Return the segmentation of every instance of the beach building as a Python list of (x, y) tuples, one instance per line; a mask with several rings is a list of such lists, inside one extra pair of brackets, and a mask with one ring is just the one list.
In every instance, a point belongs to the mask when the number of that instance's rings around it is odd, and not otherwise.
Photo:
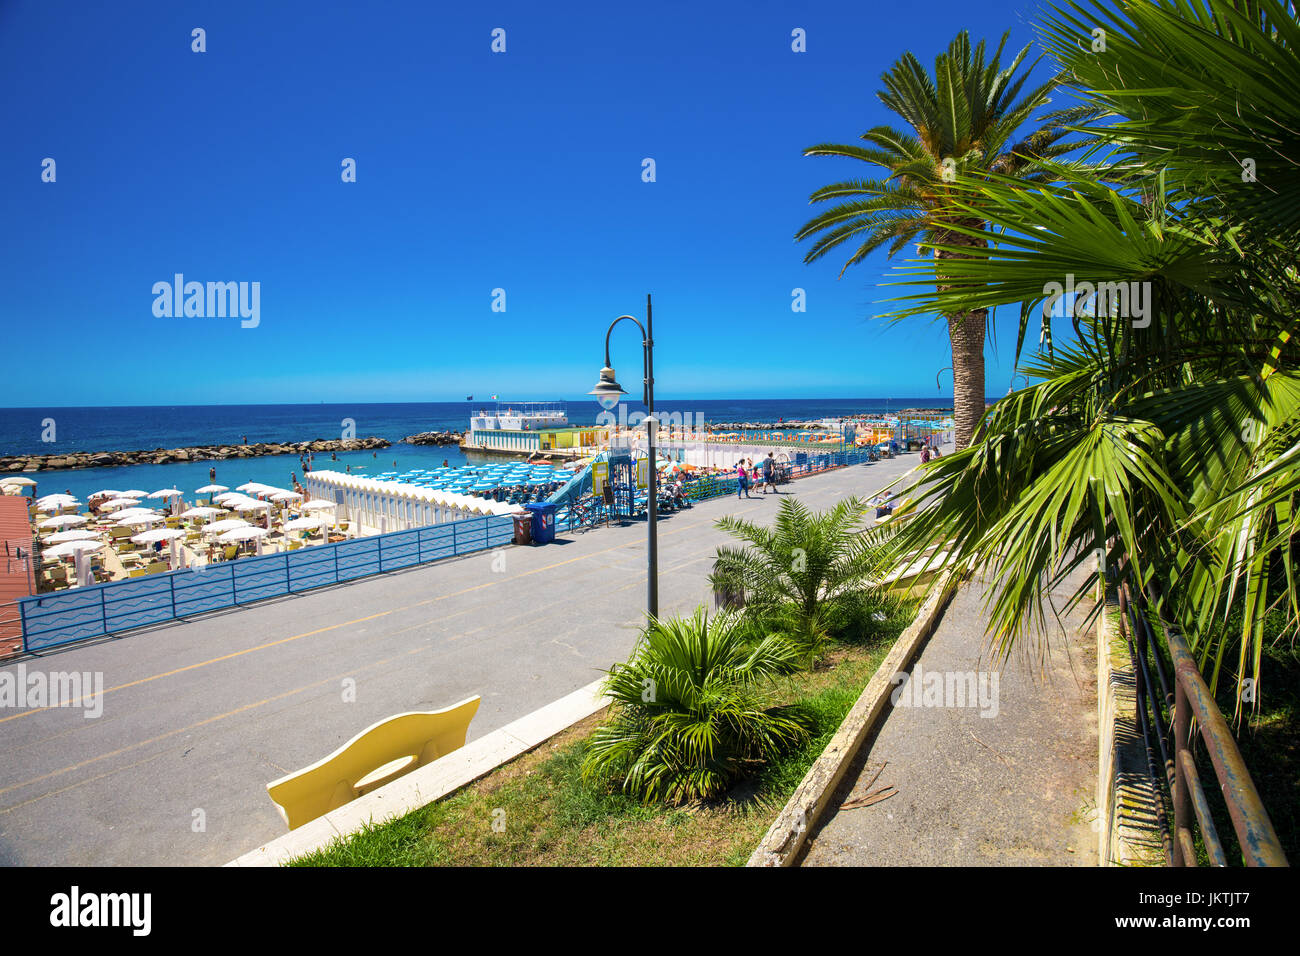
[(0, 656), (17, 649), (21, 644), (22, 631), (16, 599), (36, 593), (32, 556), (33, 548), (29, 512), (30, 498), (17, 495), (0, 495), (0, 548), (4, 549), (0, 557)]
[(304, 486), (312, 498), (335, 503), (337, 518), (349, 521), (353, 536), (413, 529), (483, 515), (514, 515), (522, 509), (507, 503), (450, 490), (433, 489), (415, 484), (330, 471), (318, 471), (304, 475)]
[(497, 454), (514, 455), (544, 454), (578, 459), (590, 454), (609, 441), (610, 428), (594, 426), (574, 426), (570, 424), (565, 404), (560, 402), (498, 402), (494, 410), (480, 409), (471, 416), (469, 429), (462, 444), (463, 449)]

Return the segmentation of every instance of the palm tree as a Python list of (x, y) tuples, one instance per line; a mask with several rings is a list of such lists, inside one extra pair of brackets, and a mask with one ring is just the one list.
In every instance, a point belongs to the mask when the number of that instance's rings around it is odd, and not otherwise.
[(813, 513), (795, 498), (783, 498), (771, 527), (732, 516), (721, 517), (716, 525), (747, 544), (746, 548), (718, 547), (711, 582), (716, 591), (744, 594), (744, 616), (760, 633), (785, 635), (800, 649), (801, 658), (810, 664), (821, 654), (832, 633), (845, 624), (853, 609), (847, 604), (850, 596), (862, 596), (880, 562), (880, 549), (871, 547), (862, 535), (866, 505), (857, 498), (844, 499), (827, 512)]
[[(1101, 550), (1112, 568), (1121, 557), (1138, 589), (1155, 593), (1157, 610), (1182, 629), (1214, 687), (1221, 675), (1237, 680), (1239, 714), (1245, 678), (1259, 679), (1267, 618), (1281, 619), (1294, 637), (1300, 617), (1300, 523), (1300, 373), (1296, 369), (1300, 298), (1294, 231), (1300, 209), (1300, 105), (1283, 91), (1300, 86), (1300, 22), (1278, 0), (1125, 3), (1114, 9), (1067, 0), (1044, 21), (1044, 33), (1065, 74), (1087, 88), (1107, 120), (1092, 131), (1111, 153), (1092, 173), (1056, 169), (1057, 186), (989, 177), (956, 183), (945, 214), (953, 220), (982, 218), (997, 230), (997, 241), (940, 264), (932, 258), (905, 268), (903, 283), (923, 289), (892, 317), (1021, 305), (1020, 351), (1033, 314), (1051, 323), (1044, 298), (1052, 282), (1135, 283), (1147, 289), (1145, 317), (1071, 308), (1078, 343), (1035, 355), (1024, 370), (1041, 381), (1001, 401), (989, 412), (980, 438), (965, 450), (933, 464), (911, 490), (915, 511), (890, 528), (900, 564), (940, 554), (961, 576), (984, 572), (993, 580), (992, 625), (1004, 649), (1042, 616), (1042, 594)], [(1098, 30), (1109, 38), (1106, 56), (1093, 56), (1077, 42)], [(968, 238), (980, 238), (980, 227), (956, 226)], [(1244, 158), (1254, 159), (1253, 178), (1242, 176)]]
[[(983, 247), (984, 221), (978, 212), (954, 218), (948, 201), (956, 176), (1005, 175), (1033, 182), (1043, 178), (1037, 162), (1063, 155), (1076, 146), (1062, 141), (1068, 124), (1084, 117), (1078, 108), (1047, 114), (1017, 142), (1013, 139), (1049, 99), (1055, 77), (1020, 96), (1033, 67), (1016, 76), (1031, 47), (1024, 47), (1004, 70), (1000, 59), (1009, 35), (1004, 35), (990, 62), (986, 63), (984, 41), (972, 48), (965, 30), (936, 59), (933, 79), (911, 52), (905, 53), (882, 78), (881, 102), (901, 117), (911, 131), (877, 125), (860, 136), (868, 145), (819, 144), (803, 151), (806, 156), (837, 156), (861, 160), (885, 171), (886, 177), (840, 182), (819, 189), (810, 196), (810, 203), (836, 202), (798, 230), (796, 240), (819, 236), (803, 260), (808, 264), (841, 247), (853, 248), (839, 275), (884, 245), (891, 256), (919, 238), (946, 247), (934, 253), (938, 260), (962, 256), (951, 247)], [(956, 448), (968, 446), (985, 409), (984, 352), (987, 312), (983, 307), (947, 313), (954, 377)], [(936, 269), (941, 290), (944, 283), (943, 269)]]
[(867, 505), (857, 498), (843, 499), (827, 512), (814, 513), (794, 497), (783, 498), (771, 527), (724, 515), (715, 524), (748, 544), (746, 548), (718, 547), (711, 583), (720, 589), (745, 590), (747, 609), (764, 609), (788, 604), (805, 616), (812, 616), (823, 603), (856, 586), (863, 585), (875, 566), (877, 555), (861, 537)]
[(799, 651), (782, 637), (770, 636), (755, 643), (738, 615), (727, 611), (710, 617), (701, 607), (688, 619), (651, 619), (629, 662), (610, 668), (604, 691), (614, 700), (608, 722), (594, 732), (583, 765), (584, 777), (613, 779), (624, 792), (651, 801), (678, 803), (717, 796), (745, 771), (809, 739), (809, 716), (793, 708), (765, 706), (762, 691), (771, 681), (799, 670)]

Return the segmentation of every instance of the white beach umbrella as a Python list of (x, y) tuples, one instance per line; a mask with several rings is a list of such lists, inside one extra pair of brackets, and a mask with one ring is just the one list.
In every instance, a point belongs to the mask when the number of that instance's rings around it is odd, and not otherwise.
[(0, 487), (29, 487), (34, 486), (38, 483), (31, 479), (20, 476), (14, 476), (3, 479), (0, 479)]
[(185, 537), (185, 532), (178, 529), (160, 528), (146, 531), (131, 537), (131, 541), (140, 544), (147, 544), (162, 541), (168, 541)]
[(331, 524), (330, 519), (310, 516), (304, 516), (285, 523), (281, 528), (287, 532), (301, 530), (320, 531), (324, 537), (326, 535)]
[(170, 501), (170, 510), (173, 515), (179, 514), (180, 508), (182, 501), (181, 497), (183, 492), (175, 488), (168, 488), (153, 492), (148, 496), (151, 498), (163, 498)]
[(90, 584), (92, 580), (92, 571), (88, 555), (105, 547), (102, 542), (84, 540), (63, 543), (44, 551), (45, 555), (56, 557), (73, 556), (75, 564), (75, 576), (76, 586), (85, 586)]
[(38, 510), (56, 510), (66, 507), (79, 504), (79, 500), (75, 497), (67, 494), (60, 493), (56, 494), (47, 495), (37, 499), (37, 504)]
[(251, 481), (236, 487), (236, 491), (254, 493), (271, 489), (272, 487), (259, 482), (253, 482)]
[(306, 502), (301, 505), (301, 510), (308, 511), (312, 511), (329, 509), (332, 510), (338, 506), (335, 503), (324, 499), (313, 499)]
[(44, 519), (38, 523), (38, 527), (43, 528), (55, 528), (85, 524), (89, 519), (83, 515), (59, 515)]
[(242, 519), (232, 518), (215, 521), (207, 525), (202, 529), (204, 533), (217, 533), (226, 532), (234, 529), (250, 527), (250, 523)]
[(47, 541), (57, 544), (75, 541), (87, 541), (98, 540), (100, 536), (95, 532), (87, 530), (69, 530), (58, 532), (49, 536)]
[(283, 529), (288, 531), (297, 530), (308, 530), (328, 526), (329, 522), (327, 518), (305, 516), (285, 522), (282, 526)]
[(121, 492), (122, 497), (128, 497), (142, 499), (148, 495), (148, 492), (140, 489), (129, 489)]
[(268, 509), (272, 506), (267, 502), (261, 501), (254, 499), (247, 499), (234, 503), (233, 510), (243, 513), (248, 512)]
[(216, 484), (210, 484), (196, 489), (196, 493), (201, 494), (207, 494), (219, 492), (224, 492), (229, 490), (227, 486)]
[(218, 537), (218, 541), (225, 543), (239, 543), (250, 540), (256, 540), (258, 544), (258, 553), (261, 554), (261, 541), (269, 532), (265, 529), (251, 526), (246, 528), (238, 528), (225, 532)]
[(178, 516), (184, 518), (205, 518), (214, 516), (223, 513), (228, 509), (214, 507), (202, 506), (198, 506), (187, 509)]
[(121, 497), (123, 493), (121, 491), (112, 489), (104, 489), (90, 494), (89, 499), (92, 499), (104, 497)]
[(100, 541), (81, 540), (64, 542), (53, 547), (44, 549), (41, 554), (50, 557), (63, 557), (72, 556), (84, 552), (94, 552), (102, 549), (105, 545)]
[(124, 496), (111, 499), (101, 503), (99, 507), (102, 509), (114, 510), (139, 504), (140, 499), (127, 496)]
[(135, 527), (140, 526), (145, 526), (164, 521), (164, 515), (152, 514), (141, 514), (130, 516), (118, 522), (119, 526)]
[(141, 515), (152, 515), (157, 513), (154, 509), (139, 507), (128, 507), (114, 513), (109, 519), (115, 522), (120, 522), (124, 519)]
[(175, 571), (182, 564), (179, 546), (179, 539), (184, 537), (185, 532), (177, 529), (160, 528), (162, 529), (154, 529), (132, 536), (131, 540), (138, 544), (150, 544), (162, 541), (170, 542), (168, 561), (169, 569)]
[(304, 495), (291, 491), (281, 491), (270, 495), (270, 500), (278, 502), (283, 502), (294, 501), (302, 499)]

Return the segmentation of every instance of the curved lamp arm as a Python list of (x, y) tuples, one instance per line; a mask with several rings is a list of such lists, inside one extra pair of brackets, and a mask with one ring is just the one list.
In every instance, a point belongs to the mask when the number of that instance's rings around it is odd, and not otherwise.
[(648, 393), (649, 381), (649, 372), (648, 363), (650, 342), (645, 328), (636, 317), (626, 314), (616, 318), (611, 324), (607, 332), (605, 346), (605, 367), (612, 367), (610, 359), (610, 338), (615, 325), (624, 320), (631, 320), (641, 332), (643, 340), (643, 403), (649, 407)]

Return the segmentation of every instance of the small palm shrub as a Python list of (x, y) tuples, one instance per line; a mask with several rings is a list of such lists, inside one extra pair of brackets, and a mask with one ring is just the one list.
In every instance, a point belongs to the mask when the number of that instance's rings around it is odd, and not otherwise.
[(745, 592), (745, 619), (760, 633), (781, 634), (799, 647), (805, 663), (821, 655), (831, 636), (841, 632), (856, 619), (858, 609), (868, 602), (872, 578), (883, 553), (862, 535), (867, 506), (857, 498), (846, 499), (827, 511), (814, 513), (792, 496), (782, 499), (771, 528), (731, 516), (720, 519), (716, 525), (740, 539), (747, 547), (719, 547), (710, 581), (716, 591), (727, 593)]
[(611, 668), (604, 688), (613, 701), (609, 721), (593, 733), (583, 764), (584, 777), (606, 779), (626, 793), (648, 801), (679, 803), (717, 796), (748, 771), (808, 740), (812, 721), (796, 708), (765, 706), (764, 692), (775, 681), (800, 669), (799, 649), (780, 635), (755, 639), (740, 615), (728, 611), (711, 616), (701, 607), (688, 619), (652, 619), (628, 663)]

